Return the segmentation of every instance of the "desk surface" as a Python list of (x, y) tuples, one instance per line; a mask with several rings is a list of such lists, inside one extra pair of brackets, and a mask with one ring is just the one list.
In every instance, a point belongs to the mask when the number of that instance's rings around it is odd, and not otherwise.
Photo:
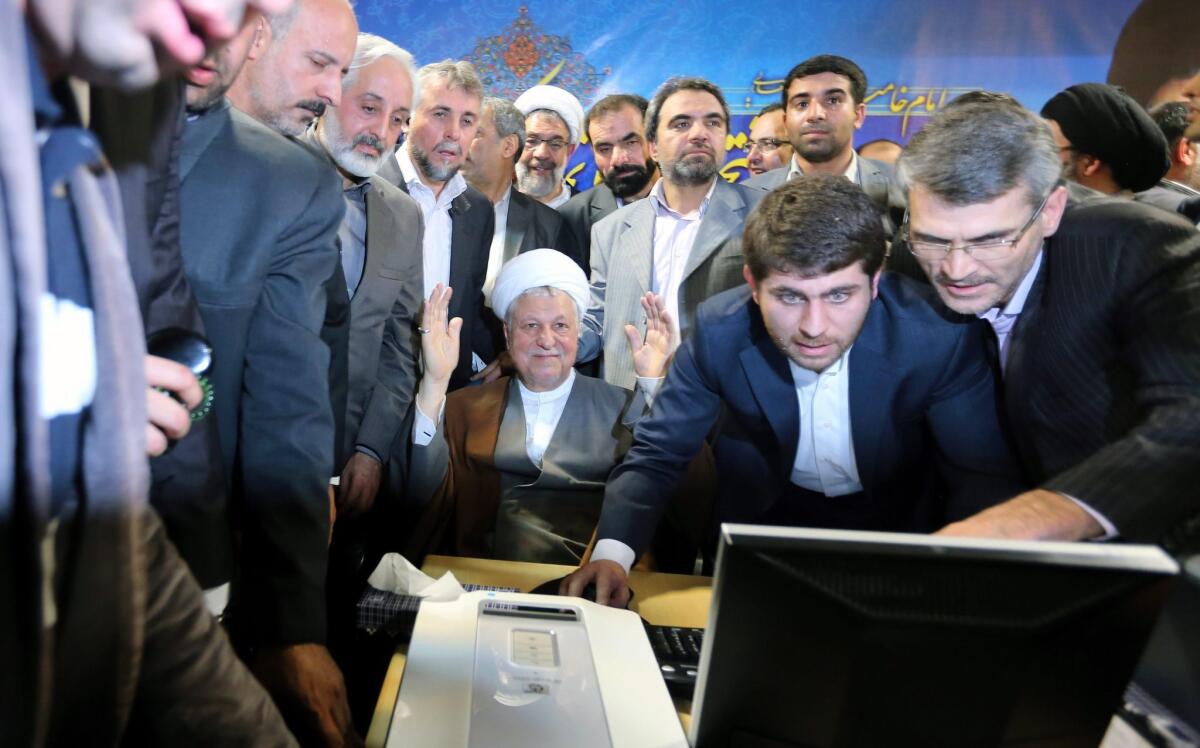
[[(628, 578), (635, 597), (630, 607), (652, 624), (702, 628), (706, 625), (711, 593), (711, 579), (707, 577), (633, 571)], [(528, 591), (544, 582), (564, 576), (576, 568), (571, 566), (437, 556), (429, 556), (421, 570), (435, 578), (450, 570), (461, 583), (514, 587)], [(367, 748), (383, 748), (399, 689), (405, 663), (405, 647), (398, 647), (392, 659), (379, 696), (366, 740)], [(690, 711), (690, 701), (676, 701), (686, 732)]]

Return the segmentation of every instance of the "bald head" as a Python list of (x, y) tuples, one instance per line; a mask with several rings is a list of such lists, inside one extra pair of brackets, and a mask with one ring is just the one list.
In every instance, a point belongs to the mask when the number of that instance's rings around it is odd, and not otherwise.
[(354, 13), (347, 0), (298, 0), (288, 13), (266, 17), (259, 23), (257, 39), (250, 49), (246, 65), (229, 92), (229, 98), (234, 105), (259, 121), (288, 136), (298, 136), (328, 106), (337, 106), (341, 99), (341, 80), (354, 55), (358, 28)]

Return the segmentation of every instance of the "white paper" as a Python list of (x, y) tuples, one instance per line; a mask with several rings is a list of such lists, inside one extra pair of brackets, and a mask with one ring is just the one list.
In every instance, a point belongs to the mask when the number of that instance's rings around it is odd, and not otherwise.
[(465, 591), (452, 573), (448, 571), (436, 580), (422, 572), (401, 555), (396, 553), (388, 553), (383, 556), (380, 562), (368, 579), (368, 584), (374, 588), (399, 594), (416, 596), (433, 601), (453, 601)]

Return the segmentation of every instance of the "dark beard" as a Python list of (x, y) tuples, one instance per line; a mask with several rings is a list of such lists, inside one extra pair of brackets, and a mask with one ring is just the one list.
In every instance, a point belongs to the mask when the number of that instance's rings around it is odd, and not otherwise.
[(604, 184), (609, 187), (615, 196), (624, 199), (638, 194), (650, 181), (653, 170), (646, 165), (639, 166), (634, 164), (628, 164), (611, 169), (608, 174), (603, 177)]

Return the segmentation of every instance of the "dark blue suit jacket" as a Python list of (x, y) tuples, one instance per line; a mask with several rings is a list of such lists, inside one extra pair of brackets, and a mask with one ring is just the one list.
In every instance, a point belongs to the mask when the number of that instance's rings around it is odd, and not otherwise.
[(939, 310), (927, 295), (933, 292), (905, 278), (884, 273), (861, 332), (849, 354), (850, 426), (863, 493), (827, 499), (805, 493), (789, 481), (800, 431), (796, 394), (787, 360), (772, 341), (746, 285), (717, 295), (700, 306), (696, 328), (680, 347), (650, 415), (639, 423), (633, 446), (608, 483), (598, 537), (620, 540), (639, 552), (646, 547), (682, 473), (720, 418), (714, 445), (719, 483), (715, 520), (754, 522), (780, 510), (776, 502), (796, 502), (785, 514), (809, 526), (927, 532), (1019, 493), (1026, 486), (1002, 429), (995, 382), (986, 358), (983, 323)]

